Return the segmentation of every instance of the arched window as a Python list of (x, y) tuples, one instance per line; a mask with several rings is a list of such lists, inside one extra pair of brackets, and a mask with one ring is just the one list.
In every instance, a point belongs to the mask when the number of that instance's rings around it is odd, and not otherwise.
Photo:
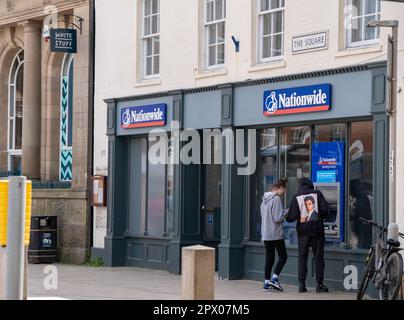
[(12, 65), (9, 78), (8, 91), (8, 165), (8, 170), (13, 173), (17, 174), (21, 174), (22, 141), (22, 132), (23, 110), (23, 97), (24, 57), (24, 51), (20, 50), (14, 59)]
[(59, 177), (60, 181), (72, 181), (72, 131), (73, 109), (73, 54), (66, 54), (63, 60), (61, 78), (61, 101), (60, 124), (60, 164)]

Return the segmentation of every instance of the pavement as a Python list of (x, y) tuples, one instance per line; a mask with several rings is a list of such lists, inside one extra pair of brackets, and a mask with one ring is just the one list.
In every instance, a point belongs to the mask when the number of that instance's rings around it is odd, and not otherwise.
[[(30, 300), (161, 300), (181, 300), (181, 276), (171, 274), (166, 271), (134, 268), (113, 268), (82, 266), (76, 266), (55, 264), (55, 268), (46, 270), (44, 265), (29, 265), (28, 274), (28, 296)], [(329, 293), (317, 294), (313, 288), (308, 288), (309, 292), (300, 295), (295, 286), (285, 286), (285, 292), (262, 292), (262, 282), (247, 280), (215, 280), (215, 300), (355, 300), (355, 294), (349, 292), (333, 291)], [(57, 289), (45, 289), (46, 283), (48, 288), (57, 285)], [(52, 282), (50, 277), (58, 281)], [(57, 269), (57, 278), (55, 272)]]

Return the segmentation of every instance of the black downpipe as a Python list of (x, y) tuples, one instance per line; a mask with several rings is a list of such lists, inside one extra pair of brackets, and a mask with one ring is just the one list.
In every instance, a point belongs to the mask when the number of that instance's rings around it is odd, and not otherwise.
[(87, 220), (90, 224), (89, 228), (87, 228), (88, 232), (87, 240), (89, 238), (88, 249), (88, 257), (91, 258), (91, 250), (93, 243), (93, 235), (94, 211), (91, 205), (92, 189), (92, 182), (94, 158), (94, 154), (93, 150), (94, 146), (94, 114), (95, 88), (95, 29), (95, 0), (89, 0), (89, 25), (90, 29), (89, 34), (89, 72), (89, 85), (88, 89), (89, 91), (88, 98), (89, 96), (88, 107), (88, 141), (87, 146), (88, 148), (87, 153), (88, 157), (87, 162), (87, 188), (88, 192), (87, 211)]

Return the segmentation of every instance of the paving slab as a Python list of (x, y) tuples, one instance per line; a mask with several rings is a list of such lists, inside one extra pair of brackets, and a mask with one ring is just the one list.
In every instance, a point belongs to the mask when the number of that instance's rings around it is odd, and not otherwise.
[[(126, 267), (120, 268), (114, 268), (64, 265), (56, 264), (58, 282), (56, 290), (46, 290), (44, 284), (46, 275), (44, 271), (45, 265), (29, 265), (28, 284), (28, 296), (33, 300), (62, 299), (85, 300), (181, 300), (181, 276), (171, 274), (165, 271)], [(355, 300), (355, 294), (348, 292), (334, 291), (324, 294), (317, 294), (313, 288), (309, 288), (309, 293), (299, 294), (296, 286), (285, 286), (285, 292), (262, 292), (262, 282), (247, 280), (215, 280), (215, 300)]]

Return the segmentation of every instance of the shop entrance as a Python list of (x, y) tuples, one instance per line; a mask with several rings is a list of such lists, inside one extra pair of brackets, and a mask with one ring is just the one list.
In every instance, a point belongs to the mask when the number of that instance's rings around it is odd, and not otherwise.
[[(222, 183), (222, 167), (218, 164), (212, 164), (206, 165), (202, 165), (201, 176), (201, 210), (203, 239), (204, 245), (216, 248), (220, 244), (221, 228), (221, 205)], [(218, 262), (218, 250), (216, 250), (216, 269)]]

